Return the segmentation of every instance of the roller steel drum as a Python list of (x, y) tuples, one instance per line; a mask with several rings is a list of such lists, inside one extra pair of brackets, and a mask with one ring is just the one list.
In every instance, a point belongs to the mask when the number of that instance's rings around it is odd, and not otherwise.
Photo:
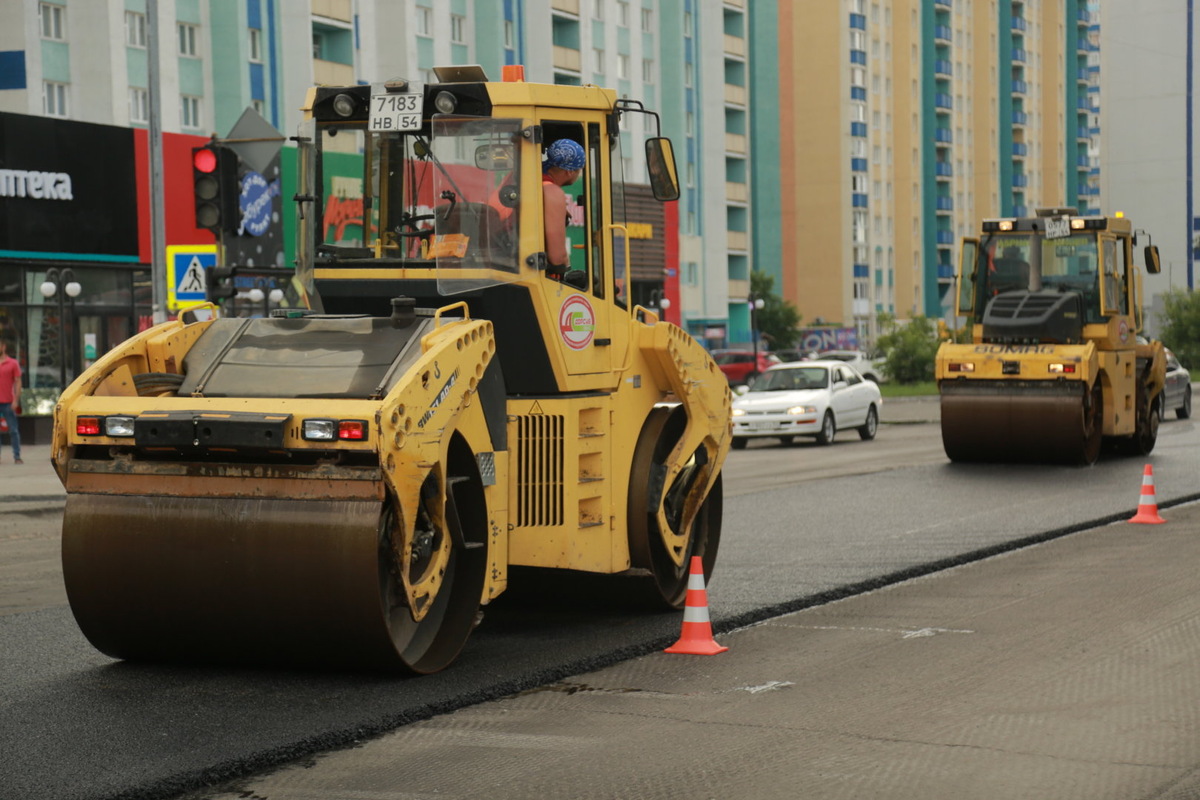
[(64, 517), (63, 566), (68, 598), (79, 626), (92, 644), (107, 655), (124, 659), (319, 665), (429, 671), (441, 668), (456, 655), (478, 609), (479, 587), (466, 577), (455, 587), (454, 555), (438, 598), (422, 623), (413, 623), (389, 566), (394, 561), (378, 501), (72, 494), (68, 498)]
[(941, 388), (941, 427), (944, 450), (952, 461), (968, 461), (1085, 464), (1094, 462), (1099, 454), (1101, 438), (1100, 396), (1098, 390), (1088, 397), (1085, 387), (1077, 382), (987, 381), (943, 381)]

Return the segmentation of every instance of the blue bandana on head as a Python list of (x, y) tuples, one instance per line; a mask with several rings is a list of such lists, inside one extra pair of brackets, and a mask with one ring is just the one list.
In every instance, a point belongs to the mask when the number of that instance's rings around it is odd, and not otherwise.
[(546, 156), (543, 166), (543, 172), (552, 167), (557, 167), (570, 171), (582, 169), (586, 162), (586, 156), (583, 147), (571, 139), (559, 139), (550, 145), (546, 151)]

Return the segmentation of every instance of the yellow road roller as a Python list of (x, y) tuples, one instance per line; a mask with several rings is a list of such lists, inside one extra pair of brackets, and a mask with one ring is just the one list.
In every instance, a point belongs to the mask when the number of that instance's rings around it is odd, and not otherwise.
[(942, 343), (936, 356), (936, 377), (940, 395), (942, 440), (946, 454), (953, 461), (1002, 461), (1092, 464), (1103, 448), (1130, 455), (1149, 455), (1155, 445), (1160, 417), (1158, 408), (1165, 383), (1164, 345), (1140, 336), (1143, 324), (1141, 269), (1135, 262), (1137, 239), (1143, 235), (1148, 240), (1140, 255), (1147, 272), (1160, 272), (1158, 249), (1123, 216), (1080, 216), (1074, 208), (1039, 209), (1035, 216), (983, 220), (980, 236), (963, 239), (957, 287), (957, 313), (971, 321), (971, 343)]
[[(145, 331), (102, 356), (63, 393), (55, 409), (53, 463), (67, 491), (62, 562), (70, 605), (81, 630), (97, 649), (119, 659), (327, 666), (431, 673), (449, 665), (513, 575), (552, 570), (599, 574), (621, 596), (636, 590), (658, 607), (682, 608), (692, 556), (712, 574), (722, 524), (721, 466), (730, 446), (730, 390), (715, 362), (690, 335), (629, 300), (629, 212), (623, 180), (622, 119), (641, 114), (647, 131), (659, 129), (656, 114), (603, 88), (488, 80), (477, 66), (438, 69), (439, 83), (317, 87), (308, 94), (299, 145), (297, 282), (307, 296), (306, 306), (243, 319), (202, 306)], [(552, 263), (546, 238), (564, 225), (546, 225), (545, 153), (564, 139), (580, 162), (569, 207), (574, 223), (568, 263)], [(650, 185), (660, 201), (679, 196), (670, 141), (655, 135), (644, 142)]]

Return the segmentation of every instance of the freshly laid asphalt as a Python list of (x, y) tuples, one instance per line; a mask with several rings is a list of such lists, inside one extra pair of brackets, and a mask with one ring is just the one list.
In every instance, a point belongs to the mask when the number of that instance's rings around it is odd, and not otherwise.
[[(528, 798), (994, 798), (1174, 799), (1200, 797), (1200, 525), (1200, 503), (1164, 508), (1162, 525), (1114, 523), (756, 624), (718, 637), (730, 650), (716, 656), (653, 654), (513, 696), (419, 722), (345, 750), (189, 797), (274, 800), (455, 797)], [(66, 497), (49, 466), (49, 446), (24, 447), (24, 465), (14, 465), (7, 445), (0, 455), (0, 514), (29, 504), (50, 507)]]

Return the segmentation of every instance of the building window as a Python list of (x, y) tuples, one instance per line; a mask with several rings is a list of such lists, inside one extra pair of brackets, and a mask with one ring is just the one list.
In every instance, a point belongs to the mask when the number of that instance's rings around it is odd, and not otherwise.
[(177, 26), (179, 43), (179, 54), (183, 56), (191, 56), (193, 57), (197, 55), (197, 25), (182, 23)]
[(506, 20), (504, 24), (504, 44), (505, 48), (510, 49), (514, 48), (515, 39), (514, 32), (514, 23), (510, 20)]
[(61, 40), (65, 39), (65, 8), (61, 5), (49, 3), (40, 3), (39, 8), (39, 19), (42, 39)]
[(259, 114), (265, 116), (265, 105), (263, 100), (259, 99), (254, 99), (251, 104), (254, 110)]
[(261, 29), (255, 28), (249, 28), (249, 61), (257, 63), (262, 62), (262, 33)]
[(455, 43), (465, 43), (464, 29), (465, 27), (465, 17), (458, 15), (451, 15), (450, 19), (451, 35), (451, 41)]
[(629, 70), (629, 56), (625, 54), (618, 54), (617, 67), (617, 77), (621, 79), (627, 79)]
[(653, 83), (654, 63), (653, 59), (642, 59), (642, 80), (646, 83)]
[(430, 8), (418, 6), (416, 9), (416, 34), (423, 36), (432, 36), (432, 11)]
[(201, 127), (200, 120), (200, 98), (198, 97), (185, 95), (181, 97), (181, 105), (180, 120), (182, 128), (191, 129), (197, 129)]
[(43, 81), (43, 112), (46, 116), (57, 117), (67, 117), (69, 112), (68, 103), (69, 96), (67, 84), (48, 81)]
[(605, 50), (598, 48), (593, 48), (594, 71), (603, 73), (605, 69)]
[(691, 11), (685, 11), (683, 21), (683, 32), (685, 37), (691, 37), (693, 34), (693, 16)]
[(618, 0), (617, 4), (618, 16), (618, 25), (624, 27), (628, 27), (629, 23), (629, 3), (624, 0)]
[(125, 11), (125, 41), (127, 46), (142, 48), (146, 48), (146, 16), (142, 13), (130, 11)]
[(685, 87), (692, 88), (694, 84), (694, 64), (690, 61), (685, 64)]
[(652, 9), (646, 8), (641, 9), (641, 28), (643, 32), (652, 32), (653, 18), (653, 13)]
[(144, 88), (134, 87), (129, 87), (129, 118), (131, 123), (148, 124), (149, 120), (148, 95), (148, 90)]
[(596, 20), (604, 20), (604, 0), (594, 0), (593, 7), (593, 18)]

